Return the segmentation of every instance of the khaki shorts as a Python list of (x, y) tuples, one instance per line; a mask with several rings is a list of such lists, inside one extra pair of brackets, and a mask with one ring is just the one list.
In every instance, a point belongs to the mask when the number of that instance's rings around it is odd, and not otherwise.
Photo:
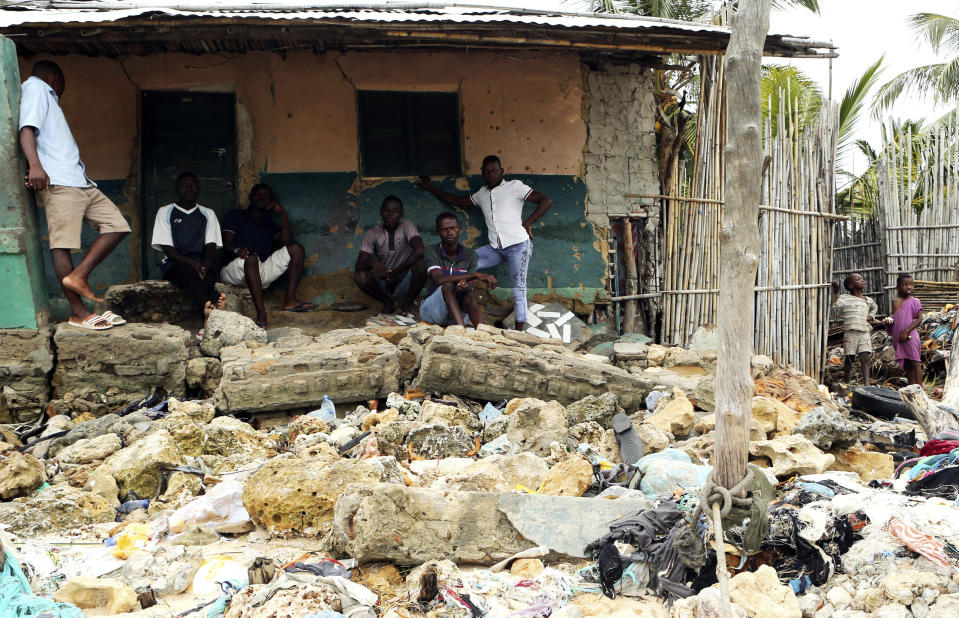
[[(275, 251), (265, 260), (259, 262), (259, 272), (262, 286), (264, 290), (287, 271), (291, 258), (287, 247), (282, 247)], [(221, 280), (227, 284), (239, 286), (246, 285), (245, 276), (245, 259), (236, 257), (221, 270)]]
[(95, 186), (75, 187), (56, 185), (39, 191), (36, 195), (37, 201), (46, 211), (50, 249), (81, 249), (82, 224), (84, 220), (101, 234), (111, 232), (129, 232), (131, 228), (114, 203)]
[(844, 354), (848, 356), (853, 355), (857, 355), (861, 353), (871, 353), (873, 350), (870, 333), (862, 331), (851, 331), (845, 331), (843, 340)]

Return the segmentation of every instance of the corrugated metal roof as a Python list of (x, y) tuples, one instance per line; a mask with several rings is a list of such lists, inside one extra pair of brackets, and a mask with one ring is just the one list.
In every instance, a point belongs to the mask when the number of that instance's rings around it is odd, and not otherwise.
[(549, 11), (533, 11), (528, 9), (504, 7), (486, 7), (450, 2), (415, 2), (345, 3), (237, 1), (213, 5), (209, 2), (47, 2), (35, 0), (7, 0), (0, 12), (0, 27), (46, 23), (102, 23), (149, 14), (159, 14), (174, 17), (223, 17), (305, 21), (346, 20), (361, 22), (440, 22), (463, 23), (516, 23), (579, 28), (661, 29), (727, 33), (729, 28), (707, 24), (629, 15), (610, 15)]
[[(102, 50), (95, 37), (81, 31), (83, 42), (61, 32), (59, 37), (47, 38), (51, 29), (93, 25), (114, 30), (132, 25), (179, 24), (239, 24), (262, 28), (279, 27), (377, 29), (394, 45), (406, 36), (406, 46), (439, 36), (426, 34), (424, 30), (451, 32), (450, 41), (459, 36), (460, 44), (497, 44), (490, 35), (495, 31), (508, 36), (525, 29), (524, 35), (513, 37), (515, 46), (552, 46), (564, 44), (550, 39), (567, 39), (580, 49), (632, 48), (638, 52), (685, 51), (719, 53), (730, 35), (728, 27), (630, 15), (603, 15), (479, 5), (453, 2), (374, 2), (328, 3), (287, 0), (256, 0), (220, 2), (170, 2), (135, 0), (106, 2), (99, 0), (7, 0), (0, 8), (0, 28), (14, 33), (20, 45), (32, 52), (103, 54), (150, 53), (130, 50), (155, 39), (147, 32), (118, 43), (110, 53)], [(832, 45), (780, 34), (767, 37), (766, 54), (789, 56), (834, 56)], [(182, 45), (166, 50), (192, 51)], [(29, 46), (23, 36), (35, 39)]]

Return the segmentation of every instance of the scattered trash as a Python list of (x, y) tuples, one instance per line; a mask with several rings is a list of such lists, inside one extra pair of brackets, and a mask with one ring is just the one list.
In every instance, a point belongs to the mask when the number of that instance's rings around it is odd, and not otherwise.
[(336, 420), (336, 413), (334, 404), (328, 395), (324, 395), (320, 408), (309, 413), (307, 416), (313, 417), (325, 422), (329, 423)]
[[(579, 339), (561, 346), (565, 313), (540, 306), (533, 327), (562, 335), (548, 339), (485, 327), (471, 331), (380, 319), (367, 330), (343, 330), (312, 338), (299, 334), (222, 349), (216, 362), (234, 390), (208, 401), (179, 401), (160, 391), (112, 414), (59, 415), (46, 439), (0, 471), (0, 486), (12, 488), (0, 509), (0, 541), (10, 549), (1, 581), (0, 616), (9, 595), (24, 595), (26, 606), (72, 618), (82, 613), (44, 598), (69, 599), (99, 613), (128, 608), (158, 615), (243, 617), (274, 614), (325, 618), (525, 616), (708, 615), (718, 604), (716, 541), (710, 503), (718, 492), (711, 476), (716, 446), (713, 351), (669, 347), (579, 324)], [(764, 357), (755, 357), (749, 472), (744, 492), (723, 514), (720, 556), (728, 566), (730, 598), (748, 616), (824, 615), (952, 616), (959, 596), (959, 432), (926, 436), (892, 387), (873, 387), (829, 394), (813, 379)], [(0, 457), (21, 447), (0, 429)], [(309, 338), (309, 352), (273, 348)], [(610, 347), (602, 359), (572, 351)], [(945, 345), (941, 326), (929, 321), (929, 334)], [(355, 403), (333, 407), (346, 391)], [(525, 360), (536, 361), (536, 374), (525, 373)]]

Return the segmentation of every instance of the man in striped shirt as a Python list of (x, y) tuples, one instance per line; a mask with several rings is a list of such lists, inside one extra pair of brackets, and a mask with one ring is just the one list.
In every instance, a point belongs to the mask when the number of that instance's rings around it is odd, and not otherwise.
[(482, 322), (482, 313), (472, 288), (473, 281), (485, 281), (491, 289), (495, 288), (497, 281), (492, 275), (476, 272), (479, 259), (477, 253), (461, 244), (459, 240), (461, 229), (458, 217), (450, 212), (442, 212), (436, 219), (437, 232), (441, 242), (426, 249), (425, 256), (428, 275), (432, 282), (432, 291), (420, 304), (420, 317), (426, 322), (443, 326), (452, 324), (465, 325), (464, 317), (468, 317), (470, 325), (474, 327)]
[[(871, 334), (874, 327), (882, 324), (875, 319), (878, 309), (875, 301), (863, 294), (866, 285), (861, 273), (852, 273), (845, 278), (844, 286), (849, 293), (839, 295), (834, 305), (840, 310), (844, 326), (845, 382), (850, 383), (854, 358), (858, 355), (864, 384), (870, 386), (870, 356), (872, 351)], [(834, 283), (833, 287), (838, 292), (838, 284)]]

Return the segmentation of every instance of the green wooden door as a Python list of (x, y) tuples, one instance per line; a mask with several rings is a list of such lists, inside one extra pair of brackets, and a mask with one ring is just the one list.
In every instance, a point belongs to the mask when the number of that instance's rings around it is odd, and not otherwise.
[(161, 278), (159, 266), (162, 255), (150, 246), (156, 212), (159, 208), (176, 200), (174, 187), (176, 175), (189, 170), (198, 177), (202, 189), (197, 203), (214, 210), (221, 221), (225, 212), (236, 205), (235, 185), (237, 171), (236, 142), (235, 97), (233, 93), (147, 91), (142, 94), (142, 140), (143, 200), (142, 227), (144, 252), (142, 261), (145, 279)]

